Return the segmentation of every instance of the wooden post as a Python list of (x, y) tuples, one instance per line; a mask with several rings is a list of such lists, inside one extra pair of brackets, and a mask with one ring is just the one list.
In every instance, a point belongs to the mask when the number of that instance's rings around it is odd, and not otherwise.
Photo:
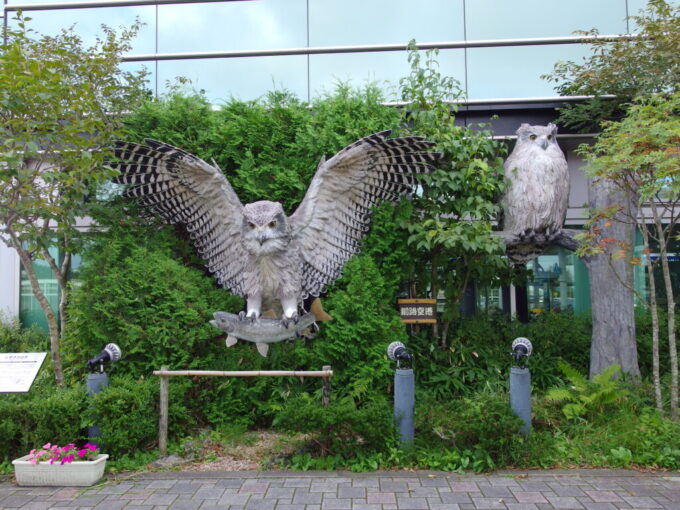
[[(159, 451), (161, 455), (165, 455), (167, 452), (168, 426), (168, 404), (169, 382), (169, 376), (160, 376), (160, 404), (159, 427)], [(170, 368), (166, 366), (162, 366), (160, 370), (165, 371)]]
[[(330, 404), (330, 400), (331, 384), (330, 377), (323, 377), (323, 384), (322, 405), (325, 407)], [(331, 366), (322, 366), (323, 371), (331, 371)]]

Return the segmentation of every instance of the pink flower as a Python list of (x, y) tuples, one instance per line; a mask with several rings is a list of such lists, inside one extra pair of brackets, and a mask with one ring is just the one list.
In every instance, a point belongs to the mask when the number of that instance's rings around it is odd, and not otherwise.
[(88, 453), (88, 449), (82, 449), (78, 451), (79, 458), (80, 457), (84, 457)]
[(41, 448), (46, 449), (50, 449), (52, 445), (50, 444), (52, 443), (47, 443)]
[(34, 458), (30, 460), (31, 464), (37, 464), (38, 460), (37, 458)]
[(84, 446), (84, 448), (87, 448), (88, 450), (93, 452), (97, 450), (97, 445), (89, 444), (91, 443), (86, 443)]

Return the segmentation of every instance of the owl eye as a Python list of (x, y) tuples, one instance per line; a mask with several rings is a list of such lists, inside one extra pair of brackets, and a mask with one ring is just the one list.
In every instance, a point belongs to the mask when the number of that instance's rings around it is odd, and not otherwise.
[(536, 140), (537, 136), (538, 135), (533, 134), (529, 136), (530, 140)]
[(274, 228), (277, 224), (277, 222), (276, 221), (272, 221), (269, 223), (269, 227)]
[(548, 140), (552, 140), (553, 139), (553, 135), (548, 135), (547, 138)]
[(250, 222), (249, 221), (248, 225), (250, 229), (255, 229), (256, 227), (256, 225), (254, 223)]

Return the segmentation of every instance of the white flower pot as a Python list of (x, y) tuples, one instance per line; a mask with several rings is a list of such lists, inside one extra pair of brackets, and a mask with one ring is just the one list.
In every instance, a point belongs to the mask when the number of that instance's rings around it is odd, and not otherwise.
[(51, 465), (47, 460), (33, 465), (28, 459), (28, 455), (12, 461), (15, 468), (15, 474), (18, 485), (25, 486), (90, 486), (97, 482), (103, 475), (108, 454), (100, 454), (96, 459), (88, 461), (75, 461), (61, 465), (58, 461)]

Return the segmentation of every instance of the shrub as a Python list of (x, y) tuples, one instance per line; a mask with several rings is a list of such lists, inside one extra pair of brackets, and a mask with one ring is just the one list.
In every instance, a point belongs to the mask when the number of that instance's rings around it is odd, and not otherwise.
[[(116, 458), (154, 448), (157, 444), (159, 413), (159, 382), (157, 377), (143, 378), (135, 378), (128, 376), (111, 377), (108, 387), (90, 398), (86, 409), (84, 422), (89, 426), (97, 424), (100, 428), (103, 450)], [(184, 401), (187, 385), (173, 380), (169, 386), (169, 401), (168, 424), (170, 437), (180, 437), (195, 425), (195, 421), (186, 412)]]
[(426, 391), (434, 398), (440, 400), (471, 395), (481, 390), (507, 392), (509, 371), (511, 365), (510, 348), (513, 339), (520, 336), (528, 337), (533, 343), (533, 353), (529, 361), (534, 390), (541, 391), (562, 382), (563, 376), (558, 367), (559, 363), (563, 361), (587, 371), (591, 329), (590, 318), (566, 312), (542, 314), (533, 317), (527, 324), (512, 320), (506, 315), (479, 315), (461, 318), (450, 333), (450, 345), (444, 350), (435, 346), (427, 326), (411, 337), (408, 343), (415, 353), (418, 370), (419, 387)]
[(208, 323), (216, 310), (234, 311), (240, 308), (242, 300), (215, 286), (212, 279), (196, 268), (185, 265), (181, 259), (171, 248), (172, 243), (179, 244), (168, 231), (153, 231), (148, 227), (117, 226), (95, 237), (85, 252), (84, 263), (79, 274), (79, 285), (74, 286), (69, 309), (67, 335), (63, 348), (65, 357), (73, 368), (85, 367), (83, 362), (110, 342), (118, 343), (125, 357), (114, 369), (137, 377), (148, 374), (164, 365), (176, 368), (199, 368), (214, 365), (218, 350), (222, 349), (219, 331)]
[(333, 402), (327, 407), (322, 407), (317, 400), (304, 393), (299, 398), (291, 399), (275, 419), (274, 424), (277, 428), (286, 431), (310, 433), (314, 445), (313, 452), (315, 456), (331, 456), (338, 455), (346, 459), (356, 457), (359, 452), (368, 452), (383, 451), (396, 443), (396, 430), (393, 420), (392, 408), (385, 399), (376, 398), (358, 407), (351, 398), (347, 397)]
[(39, 327), (35, 326), (31, 328), (22, 328), (18, 319), (6, 317), (0, 312), (0, 352), (49, 352), (49, 338)]
[(319, 364), (331, 364), (334, 371), (333, 383), (336, 392), (350, 395), (356, 399), (364, 399), (367, 394), (385, 394), (392, 377), (391, 362), (386, 359), (386, 348), (392, 341), (406, 341), (405, 329), (394, 307), (394, 299), (371, 258), (363, 255), (354, 258), (345, 265), (343, 276), (336, 284), (323, 304), (334, 320), (322, 324), (320, 334), (312, 343), (313, 354)]
[[(417, 444), (428, 450), (439, 448), (461, 452), (466, 451), (481, 451), (490, 459), (495, 463), (502, 465), (510, 456), (514, 445), (518, 439), (518, 435), (522, 422), (510, 409), (507, 395), (495, 393), (478, 393), (468, 397), (453, 401), (443, 402), (424, 398), (417, 404), (416, 427)], [(488, 469), (493, 468), (492, 464), (484, 467)]]
[(10, 460), (26, 454), (32, 448), (49, 442), (57, 444), (66, 444), (87, 439), (83, 427), (83, 415), (86, 404), (86, 397), (84, 385), (80, 384), (67, 389), (57, 389), (53, 383), (53, 377), (44, 370), (38, 377), (29, 394), (0, 395), (0, 459)]

